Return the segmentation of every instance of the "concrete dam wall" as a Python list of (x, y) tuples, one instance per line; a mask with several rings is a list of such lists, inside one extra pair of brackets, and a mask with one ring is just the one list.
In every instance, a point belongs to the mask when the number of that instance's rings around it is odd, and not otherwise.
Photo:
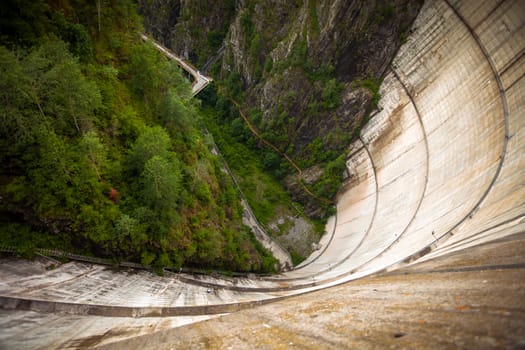
[[(231, 334), (229, 346), (237, 348), (263, 344), (265, 338), (243, 338), (240, 334), (268, 325), (266, 332), (280, 327), (287, 336), (263, 332), (269, 338), (294, 342), (286, 337), (306, 331), (318, 336), (311, 344), (328, 345), (332, 339), (342, 339), (332, 347), (339, 348), (351, 333), (323, 333), (321, 325), (337, 323), (359, 331), (353, 323), (336, 317), (341, 310), (359, 309), (359, 302), (347, 296), (381, 289), (382, 277), (390, 287), (400, 285), (420, 292), (429, 300), (428, 309), (449, 305), (435, 293), (442, 284), (472, 305), (480, 305), (477, 320), (458, 322), (459, 331), (490, 324), (505, 345), (522, 346), (525, 342), (525, 309), (525, 151), (525, 0), (426, 1), (416, 20), (406, 43), (401, 47), (381, 85), (378, 109), (348, 153), (347, 165), (348, 173), (337, 199), (337, 215), (329, 221), (320, 249), (294, 270), (269, 278), (222, 278), (169, 273), (162, 278), (143, 272), (122, 272), (103, 267), (77, 263), (64, 264), (53, 270), (47, 270), (48, 262), (0, 261), (1, 344), (13, 348), (110, 346), (145, 347), (159, 331), (166, 332), (182, 325), (208, 319), (205, 329), (223, 329), (221, 336)], [(270, 325), (271, 315), (286, 311), (306, 317), (298, 305), (316, 302), (319, 310), (332, 310), (325, 318), (314, 318), (306, 326), (303, 318), (281, 318)], [(163, 335), (177, 338), (181, 347), (208, 336), (190, 325)], [(389, 302), (410, 303), (408, 298), (396, 299), (397, 294), (385, 294), (380, 307), (389, 308)], [(443, 272), (422, 280), (402, 276), (418, 270), (421, 276), (433, 270)], [(379, 305), (377, 296), (364, 293), (363, 308)], [(479, 289), (478, 281), (485, 283), (483, 296), (473, 296), (466, 290)], [(463, 343), (468, 346), (495, 345), (480, 338), (478, 343)], [(465, 283), (450, 284), (458, 275), (462, 272)], [(413, 316), (405, 311), (399, 312), (400, 321)], [(498, 270), (498, 275), (480, 275), (485, 270)], [(443, 327), (459, 321), (443, 318)], [(425, 310), (421, 304), (409, 304), (418, 311)], [(496, 309), (494, 298), (504, 290)], [(403, 338), (405, 333), (396, 332), (392, 338)], [(377, 344), (391, 344), (376, 337)], [(217, 320), (217, 315), (234, 313)], [(160, 348), (168, 343), (152, 343)], [(450, 307), (456, 313), (466, 310)], [(507, 282), (509, 289), (499, 288)]]
[(380, 110), (362, 132), (360, 141), (353, 145), (347, 164), (350, 176), (338, 202), (338, 215), (332, 244), (322, 256), (308, 266), (293, 273), (303, 273), (305, 269), (318, 272), (336, 264), (344, 265), (343, 270), (373, 272), (435, 250), (443, 253), (454, 247), (463, 247), (523, 230), (525, 193), (524, 92), (525, 4), (519, 1), (468, 1), (458, 2), (438, 1), (425, 4), (414, 25), (413, 34), (395, 58), (381, 88)]

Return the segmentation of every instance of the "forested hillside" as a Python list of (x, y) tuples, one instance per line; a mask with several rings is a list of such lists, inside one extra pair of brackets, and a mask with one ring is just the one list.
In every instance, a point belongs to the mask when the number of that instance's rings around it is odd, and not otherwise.
[(423, 1), (419, 0), (322, 0), (187, 0), (138, 0), (146, 30), (181, 56), (186, 57), (213, 76), (216, 84), (216, 94), (210, 87), (200, 95), (204, 106), (214, 111), (207, 123), (233, 172), (238, 175), (240, 185), (254, 210), (269, 232), (295, 255), (309, 256), (323, 229), (322, 220), (334, 213), (333, 203), (342, 184), (348, 147), (359, 135), (361, 129), (375, 112), (380, 97), (379, 86), (396, 52), (406, 38)]
[(176, 65), (158, 54), (153, 47), (140, 41), (141, 19), (130, 1), (31, 0), (19, 1), (4, 1), (0, 13), (0, 186), (0, 244), (16, 246), (29, 255), (35, 247), (56, 248), (124, 260), (139, 261), (146, 265), (179, 267), (183, 265), (220, 268), (242, 271), (272, 271), (276, 262), (258, 243), (241, 221), (242, 212), (237, 192), (217, 157), (211, 153), (211, 138), (204, 134), (200, 106), (191, 96), (191, 86)]

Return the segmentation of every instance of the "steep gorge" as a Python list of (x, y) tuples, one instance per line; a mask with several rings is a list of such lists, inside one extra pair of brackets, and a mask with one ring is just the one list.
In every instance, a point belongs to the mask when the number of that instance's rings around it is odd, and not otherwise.
[[(310, 244), (317, 240), (312, 224), (294, 219), (297, 208), (311, 218), (324, 218), (333, 212), (328, 202), (333, 199), (340, 186), (349, 144), (358, 137), (361, 128), (376, 108), (379, 97), (379, 86), (389, 64), (400, 46), (405, 40), (412, 22), (421, 6), (422, 1), (283, 1), (189, 1), (139, 0), (139, 9), (144, 17), (145, 30), (154, 36), (177, 53), (207, 70), (217, 82), (216, 92), (219, 97), (209, 98), (209, 90), (202, 95), (205, 104), (217, 111), (232, 109), (227, 100), (231, 98), (239, 103), (244, 114), (266, 142), (262, 142), (251, 133), (237, 113), (233, 116), (211, 120), (218, 124), (217, 131), (248, 147), (265, 172), (280, 182), (290, 194), (293, 201), (300, 204), (273, 202), (275, 213), (265, 220), (269, 230), (280, 237), (282, 243), (293, 251), (295, 247), (302, 246), (297, 253), (306, 257), (310, 252)], [(245, 191), (270, 192), (258, 179)], [(301, 177), (281, 154), (285, 154), (301, 168)], [(275, 145), (279, 152), (267, 147), (265, 143)], [(258, 196), (253, 196), (252, 206), (257, 206)]]
[(337, 218), (328, 225), (333, 235), (322, 242), (327, 247), (294, 270), (276, 276), (237, 278), (175, 274), (160, 277), (141, 271), (123, 271), (86, 264), (70, 263), (49, 269), (50, 261), (2, 260), (0, 292), (0, 344), (8, 348), (105, 348), (109, 349), (210, 348), (425, 348), (520, 349), (525, 343), (525, 180), (525, 119), (522, 114), (525, 109), (525, 3), (519, 0), (447, 1), (426, 1), (414, 25), (414, 31), (396, 55), (382, 84), (379, 111), (361, 132), (348, 158), (347, 167), (350, 176), (338, 198)]
[(262, 247), (242, 221), (243, 210), (234, 185), (216, 154), (212, 154), (213, 142), (202, 130), (202, 110), (192, 95), (190, 85), (175, 62), (170, 62), (141, 40), (142, 24), (135, 5), (130, 1), (86, 3), (73, 1), (6, 1), (0, 12), (0, 164), (0, 248), (31, 258), (42, 248), (107, 258), (114, 262), (127, 261), (153, 267), (161, 274), (164, 267), (178, 268), (185, 266), (243, 271), (275, 271), (275, 260)]

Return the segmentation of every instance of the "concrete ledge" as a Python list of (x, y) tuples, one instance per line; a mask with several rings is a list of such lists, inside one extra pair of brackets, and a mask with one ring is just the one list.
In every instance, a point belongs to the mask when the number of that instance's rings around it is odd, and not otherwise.
[(0, 296), (0, 307), (7, 310), (21, 310), (48, 313), (61, 313), (74, 315), (116, 317), (158, 317), (181, 316), (191, 316), (208, 315), (225, 314), (247, 309), (285, 299), (287, 297), (276, 297), (271, 299), (225, 304), (171, 307), (137, 307), (117, 306), (90, 304), (84, 304), (30, 299), (8, 296)]

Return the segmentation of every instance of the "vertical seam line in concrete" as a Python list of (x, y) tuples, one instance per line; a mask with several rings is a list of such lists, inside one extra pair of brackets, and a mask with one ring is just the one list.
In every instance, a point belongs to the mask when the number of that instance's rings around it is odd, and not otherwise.
[(445, 237), (449, 237), (453, 230), (455, 229), (468, 219), (472, 217), (479, 208), (490, 192), (499, 176), (505, 159), (509, 137), (509, 114), (510, 116), (505, 90), (501, 78), (491, 57), (486, 48), (477, 34), (462, 15), (458, 11), (448, 0), (443, 0), (454, 13), (460, 21), (467, 29), (477, 44), (490, 66), (495, 79), (498, 85), (500, 96), (502, 102), (504, 123), (505, 125), (505, 129), (503, 145), (498, 166), (494, 175), (491, 181), (479, 200), (473, 207), (471, 211), (462, 219), (458, 222), (446, 233), (437, 239), (437, 241)]
[[(506, 0), (501, 0), (500, 2), (496, 4), (496, 6), (489, 11), (487, 13), (478, 23), (472, 26), (473, 29), (478, 27), (488, 19), (494, 12), (500, 8), (502, 4), (506, 2)], [(450, 4), (449, 5), (450, 7)]]
[[(377, 178), (377, 170), (370, 151), (368, 147), (359, 134), (359, 139), (363, 145), (363, 147), (367, 154), (371, 164), (372, 168), (372, 172), (374, 176), (375, 190), (375, 200), (373, 212), (372, 217), (366, 231), (357, 246), (344, 258), (329, 268), (318, 272), (317, 272), (316, 276), (342, 264), (348, 260), (362, 245), (370, 232), (376, 217), (377, 210), (379, 198), (379, 188)], [(346, 276), (347, 274), (346, 272), (340, 276)]]
[[(403, 262), (412, 261), (418, 259), (436, 249), (438, 242), (443, 242), (453, 235), (453, 231), (468, 219), (472, 217), (486, 198), (493, 187), (501, 171), (505, 158), (509, 136), (509, 111), (505, 91), (500, 76), (490, 55), (478, 36), (466, 20), (448, 0), (443, 0), (469, 32), (471, 36), (476, 42), (482, 53), (490, 66), (495, 79), (497, 83), (502, 102), (505, 131), (503, 145), (498, 166), (494, 175), (491, 181), (478, 201), (468, 213), (451, 228), (430, 244), (421, 249), (417, 252), (396, 262), (391, 264), (390, 266), (394, 266)], [(435, 248), (431, 249), (434, 244)]]
[(391, 249), (395, 244), (399, 242), (401, 238), (405, 235), (409, 228), (413, 223), (418, 213), (421, 206), (426, 193), (427, 189), (429, 174), (429, 151), (427, 135), (421, 116), (420, 112), (413, 98), (408, 89), (398, 74), (392, 66), (392, 72), (395, 77), (401, 85), (406, 94), (409, 99), (412, 106), (414, 107), (421, 130), (425, 146), (426, 163), (425, 170), (425, 176), (424, 185), (416, 208), (410, 220), (397, 238), (378, 254), (371, 258), (352, 270), (353, 274), (354, 273), (385, 253)]

